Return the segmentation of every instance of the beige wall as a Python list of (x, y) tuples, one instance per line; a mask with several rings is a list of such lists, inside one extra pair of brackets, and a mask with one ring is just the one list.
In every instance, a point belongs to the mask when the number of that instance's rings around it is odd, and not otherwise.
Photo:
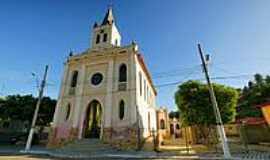
[[(140, 127), (141, 128), (144, 130), (143, 135), (145, 137), (149, 135), (150, 130), (156, 130), (156, 105), (155, 96), (154, 92), (151, 87), (149, 80), (147, 78), (146, 74), (142, 68), (142, 67), (139, 62), (139, 60), (136, 55), (135, 57), (136, 67), (136, 101), (140, 115), (141, 120)], [(139, 75), (141, 72), (142, 78), (142, 94), (140, 94), (140, 79)], [(148, 114), (150, 114), (150, 127), (149, 125)], [(145, 86), (146, 83), (146, 88)]]
[[(142, 135), (147, 136), (150, 128), (156, 130), (156, 121), (155, 98), (154, 91), (151, 89), (150, 84), (135, 55), (134, 46), (132, 45), (125, 48), (114, 48), (106, 50), (98, 50), (98, 52), (94, 50), (89, 50), (77, 56), (70, 58), (65, 65), (65, 72), (64, 74), (55, 114), (54, 119), (53, 126), (60, 126), (64, 124), (72, 125), (73, 128), (79, 128), (79, 137), (81, 139), (83, 123), (88, 105), (92, 100), (98, 100), (101, 104), (103, 113), (102, 126), (106, 128), (110, 127), (114, 128), (131, 126), (135, 124), (138, 117), (140, 120), (141, 128), (145, 129)], [(127, 91), (118, 91), (119, 68), (122, 63), (127, 64)], [(143, 80), (145, 80), (148, 87), (147, 99), (144, 99), (144, 86), (142, 96), (139, 95), (139, 82), (138, 73), (142, 73)], [(70, 95), (70, 84), (72, 78), (72, 74), (75, 70), (79, 71), (78, 81), (75, 90), (75, 95)], [(101, 84), (97, 86), (93, 86), (91, 83), (91, 76), (97, 72), (101, 73), (103, 76), (103, 80)], [(125, 115), (123, 120), (119, 120), (119, 102), (123, 99), (125, 103)], [(71, 115), (68, 121), (65, 120), (66, 111), (66, 107), (69, 103), (71, 106)], [(150, 126), (148, 126), (149, 122), (148, 114), (150, 113)], [(136, 109), (137, 105), (139, 114), (137, 117)]]

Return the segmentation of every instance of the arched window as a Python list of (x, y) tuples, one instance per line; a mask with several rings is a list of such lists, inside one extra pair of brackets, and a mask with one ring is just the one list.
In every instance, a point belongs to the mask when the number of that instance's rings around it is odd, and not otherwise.
[(171, 135), (174, 134), (174, 125), (172, 124), (170, 124), (170, 133)]
[(107, 36), (106, 32), (103, 36), (103, 42), (106, 42), (107, 40)]
[(147, 93), (146, 88), (146, 80), (144, 80), (144, 99), (146, 102), (146, 91)]
[(148, 103), (149, 102), (148, 100), (149, 96), (148, 98), (149, 93), (149, 89), (147, 85), (146, 90), (146, 102)]
[(160, 127), (161, 129), (165, 129), (166, 125), (165, 127), (165, 122), (162, 118), (160, 121)]
[(125, 64), (122, 64), (119, 69), (119, 82), (126, 82), (127, 80), (127, 68)]
[(139, 86), (140, 92), (140, 96), (142, 96), (142, 74), (143, 73), (139, 72)]
[(66, 111), (65, 120), (68, 120), (70, 116), (71, 109), (71, 105), (69, 103), (66, 108)]
[(74, 71), (72, 77), (71, 83), (71, 87), (76, 87), (77, 83), (78, 75), (78, 71)]
[(119, 119), (122, 120), (123, 120), (124, 116), (125, 108), (125, 104), (123, 100), (121, 100), (119, 104)]
[(98, 34), (96, 38), (96, 43), (97, 45), (100, 41), (100, 35)]
[(179, 124), (176, 124), (176, 128), (177, 130), (181, 128), (180, 127)]
[(148, 112), (148, 130), (151, 131), (151, 121), (150, 112)]

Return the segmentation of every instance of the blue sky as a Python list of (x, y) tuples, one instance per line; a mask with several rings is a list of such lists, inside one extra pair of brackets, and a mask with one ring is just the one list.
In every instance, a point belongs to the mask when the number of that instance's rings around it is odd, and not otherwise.
[[(164, 1), (160, 0), (113, 0), (115, 18), (123, 39), (122, 44), (129, 44), (133, 39), (137, 42), (154, 79), (155, 85), (190, 79), (199, 79), (204, 78), (199, 65), (200, 61), (196, 46), (198, 42), (202, 43), (205, 52), (211, 54), (211, 62), (210, 66), (211, 76), (215, 77), (220, 76), (251, 75), (257, 72), (264, 74), (270, 74), (270, 69), (269, 65), (270, 59), (270, 1), (266, 0), (181, 0)], [(45, 94), (57, 98), (59, 90), (59, 84), (63, 70), (63, 63), (70, 50), (80, 52), (90, 47), (91, 28), (95, 21), (101, 22), (110, 0), (71, 1), (67, 0), (21, 1), (10, 1), (1, 1), (0, 10), (0, 73), (0, 96), (11, 94), (37, 94), (35, 79), (31, 76), (31, 72), (35, 72), (41, 77), (46, 63), (50, 65), (48, 80), (50, 84), (46, 89)], [(171, 109), (175, 108), (173, 96), (176, 89), (176, 85), (158, 87), (158, 105), (166, 106)], [(231, 78), (215, 81), (235, 87), (243, 87), (252, 76), (244, 76), (236, 79)]]

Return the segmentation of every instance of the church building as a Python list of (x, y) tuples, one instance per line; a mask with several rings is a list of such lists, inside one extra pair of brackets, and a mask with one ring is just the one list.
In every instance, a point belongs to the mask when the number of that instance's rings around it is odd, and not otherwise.
[(157, 129), (156, 100), (157, 92), (153, 84), (150, 73), (138, 48), (136, 43), (132, 42), (128, 45), (122, 45), (121, 40), (122, 36), (116, 25), (115, 19), (113, 15), (112, 8), (109, 8), (102, 22), (94, 24), (92, 29), (91, 46), (83, 52), (69, 56), (64, 64), (64, 69), (59, 96), (53, 119), (48, 146), (60, 146), (77, 139), (99, 139), (113, 144), (123, 142), (134, 146), (152, 136)]

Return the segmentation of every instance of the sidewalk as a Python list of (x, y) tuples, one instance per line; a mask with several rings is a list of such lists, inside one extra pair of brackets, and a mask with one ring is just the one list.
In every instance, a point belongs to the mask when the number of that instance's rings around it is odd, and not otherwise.
[(224, 159), (221, 157), (216, 156), (218, 155), (209, 155), (204, 157), (193, 154), (187, 155), (179, 155), (153, 152), (139, 151), (119, 151), (111, 153), (101, 153), (93, 154), (73, 152), (62, 152), (55, 149), (46, 149), (45, 147), (39, 146), (34, 146), (30, 151), (26, 152), (24, 150), (24, 146), (14, 146), (8, 145), (10, 146), (0, 146), (0, 155), (3, 154), (10, 154), (12, 155), (21, 154), (46, 155), (59, 158), (71, 158), (82, 159), (86, 158), (90, 159), (101, 158), (112, 158), (117, 159), (115, 158), (124, 159), (210, 159), (208, 160), (214, 159), (212, 160), (219, 159)]
[[(108, 153), (100, 154), (102, 153), (97, 154), (93, 154), (81, 153), (80, 154), (76, 153), (68, 152), (70, 153), (63, 153), (52, 151), (48, 151), (50, 152), (34, 150), (29, 152), (29, 154), (41, 154), (48, 155), (53, 157), (62, 158), (81, 159), (102, 159), (100, 158), (109, 159), (177, 159), (194, 160), (198, 159), (205, 160), (221, 160), (225, 159), (216, 155), (198, 156), (200, 155), (174, 155), (159, 153), (154, 152), (134, 151), (124, 151), (112, 153)], [(241, 160), (238, 158), (234, 158), (234, 160)]]
[[(209, 154), (179, 154), (171, 152), (163, 152), (159, 153), (157, 152), (135, 151), (118, 151), (110, 153), (90, 153), (66, 152), (61, 152), (57, 150), (47, 149), (45, 147), (39, 146), (35, 146), (28, 152), (24, 152), (24, 147), (22, 146), (0, 146), (0, 156), (4, 154), (13, 155), (19, 155), (17, 154), (26, 155), (30, 154), (33, 155), (45, 155), (58, 158), (84, 159), (98, 159), (102, 158), (107, 159), (178, 159), (193, 160), (197, 159), (206, 160), (222, 160), (224, 159), (221, 154), (207, 153)], [(233, 154), (233, 156), (232, 160), (251, 159), (263, 160), (270, 159), (270, 153), (264, 152), (252, 152), (248, 153), (241, 153)]]

